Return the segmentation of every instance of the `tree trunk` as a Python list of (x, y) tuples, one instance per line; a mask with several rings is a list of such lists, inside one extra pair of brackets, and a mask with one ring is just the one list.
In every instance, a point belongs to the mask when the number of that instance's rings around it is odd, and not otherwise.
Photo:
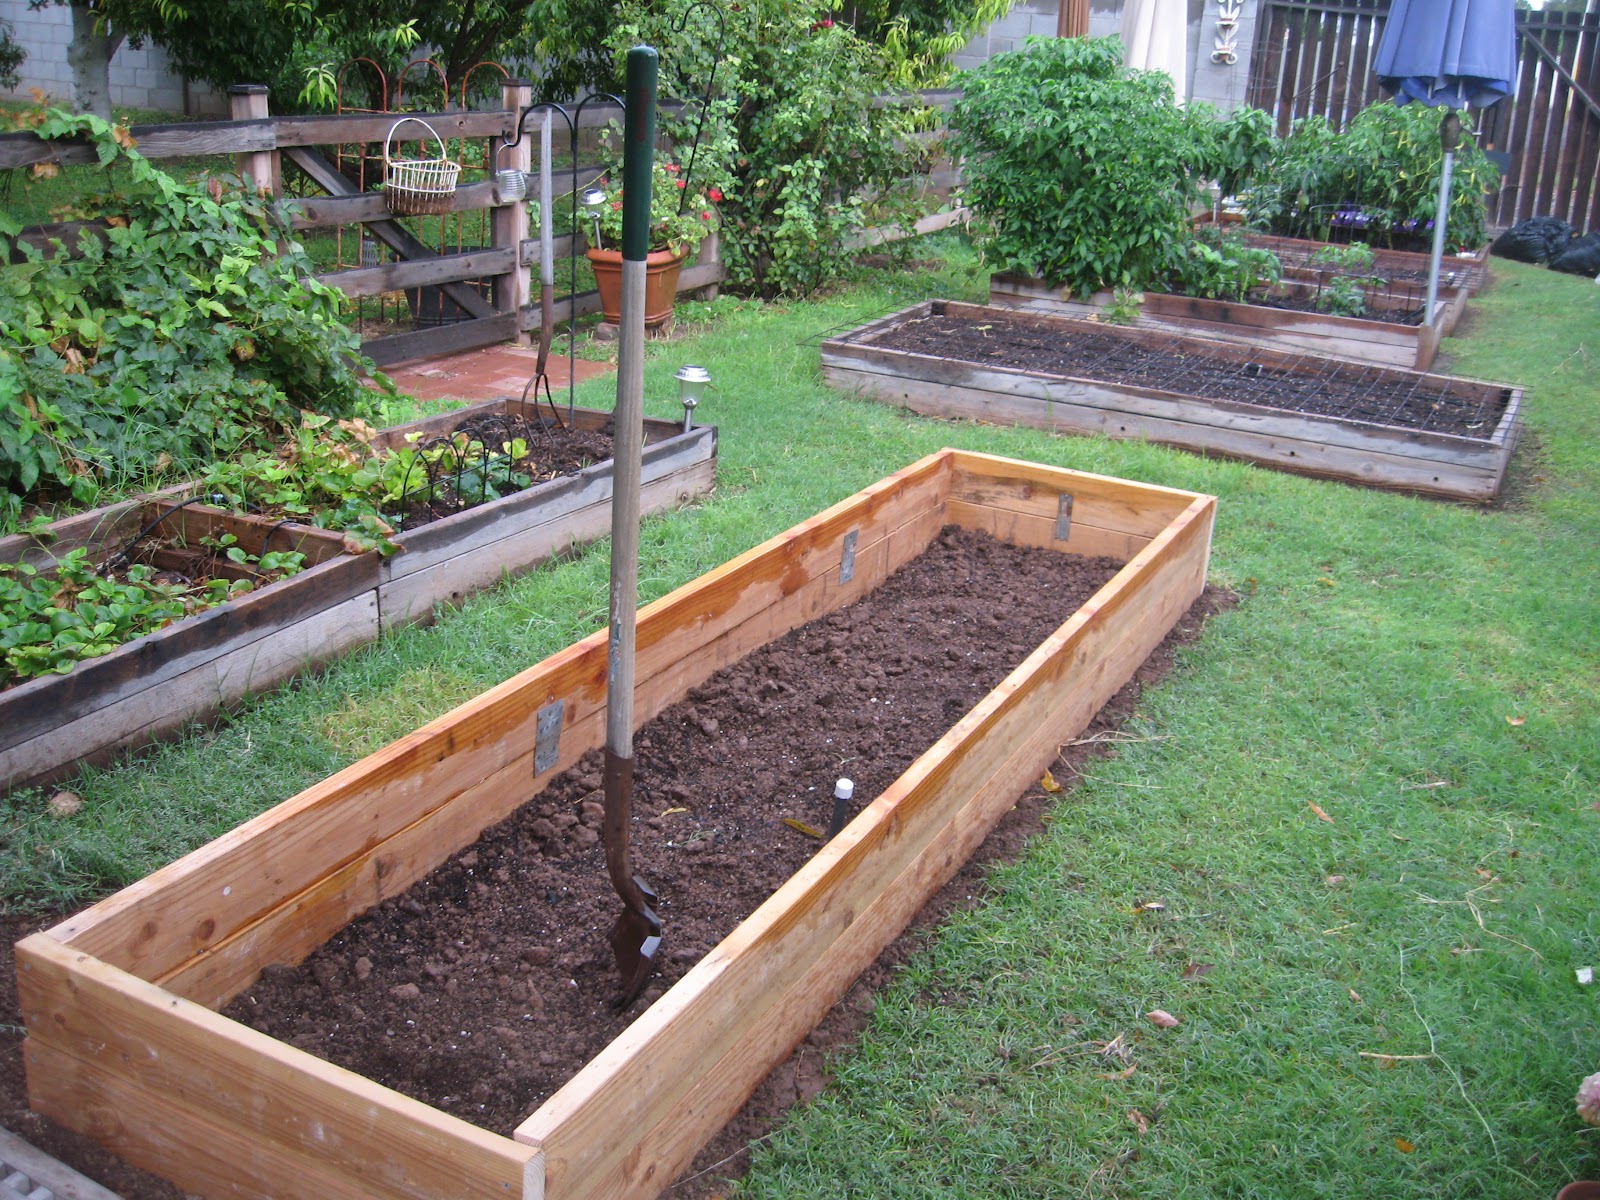
[(111, 118), (109, 68), (111, 60), (123, 39), (123, 35), (106, 27), (96, 28), (96, 13), (88, 2), (75, 2), (70, 5), (72, 36), (67, 55), (73, 78), (75, 111), (92, 113), (107, 120)]

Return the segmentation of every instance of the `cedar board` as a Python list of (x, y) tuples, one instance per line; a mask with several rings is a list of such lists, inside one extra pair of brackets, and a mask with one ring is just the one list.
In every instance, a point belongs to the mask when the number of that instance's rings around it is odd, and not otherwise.
[[(823, 378), (835, 387), (937, 417), (1023, 425), (1059, 433), (1151, 441), (1191, 451), (1243, 460), (1295, 473), (1470, 502), (1490, 502), (1498, 493), (1519, 434), (1523, 388), (1441, 375), (1423, 376), (1398, 368), (1384, 369), (1468, 392), (1489, 389), (1507, 394), (1505, 411), (1491, 437), (1477, 439), (1201, 398), (1130, 385), (981, 365), (876, 346), (874, 339), (901, 323), (940, 311), (977, 320), (994, 318), (995, 308), (932, 300), (891, 314), (821, 344)], [(1340, 361), (1186, 336), (1055, 316), (1002, 308), (1006, 319), (1060, 331), (1064, 337), (1083, 331), (1172, 344), (1183, 353), (1259, 363), (1263, 366), (1315, 373)], [(1371, 373), (1373, 365), (1344, 360), (1353, 371)]]
[[(1022, 544), (1124, 558), (1126, 566), (709, 955), (508, 1138), (488, 1133), (221, 1017), (216, 1011), (274, 962), (298, 962), (351, 919), (433, 869), (603, 740), (607, 631), (601, 630), (99, 904), (17, 946), (31, 1103), (39, 1110), (192, 1191), (210, 1197), (490, 1197), (641, 1200), (658, 1195), (965, 858), (1004, 812), (1152, 650), (1204, 587), (1215, 504), (1209, 496), (946, 449), (909, 466), (646, 607), (639, 613), (636, 720), (642, 724), (723, 665), (872, 589), (953, 521)], [(556, 764), (536, 777), (532, 766), (536, 713), (556, 699), (565, 702)], [(846, 535), (855, 533), (854, 575), (840, 580)], [(1070, 528), (1060, 526), (1061, 495), (1071, 495)]]
[[(397, 536), (397, 555), (339, 555), (340, 537), (307, 526), (279, 525), (272, 549), (324, 547), (311, 557), (319, 565), (81, 663), (66, 675), (40, 677), (0, 693), (0, 790), (55, 782), (72, 774), (81, 763), (101, 763), (155, 741), (352, 650), (403, 624), (430, 622), (439, 605), (458, 605), (475, 593), (606, 535), (609, 530), (613, 468), (609, 458), (572, 476), (555, 479)], [(686, 435), (677, 422), (646, 418), (640, 511), (649, 515), (685, 505), (713, 490), (718, 434), (714, 426), (698, 426)], [(56, 522), (46, 543), (19, 535), (0, 539), (0, 561), (21, 561), (48, 570), (56, 555), (81, 546), (117, 548), (148, 521), (152, 501), (124, 502)], [(491, 401), (380, 432), (376, 444), (403, 446), (408, 435), (442, 433), (466, 418), (491, 412), (527, 412), (535, 406), (518, 401)], [(233, 528), (251, 551), (273, 522), (231, 517), (201, 506), (188, 506), (172, 519), (202, 535), (214, 523)], [(602, 428), (610, 413), (577, 408), (573, 419), (582, 428)], [(175, 499), (192, 485), (184, 484), (158, 494)]]
[[(1433, 323), (1411, 326), (1367, 318), (1276, 308), (1264, 305), (1144, 291), (1134, 328), (1159, 330), (1284, 350), (1298, 350), (1374, 364), (1426, 371), (1432, 364), (1447, 326), (1452, 330), (1460, 314), (1456, 305), (1465, 303), (1464, 288), (1443, 295)], [(1067, 289), (1050, 287), (1043, 279), (1000, 273), (990, 276), (990, 304), (1040, 313), (1098, 319), (1112, 299), (1112, 292), (1099, 292), (1080, 300)], [(1383, 299), (1371, 299), (1375, 307), (1383, 304)]]

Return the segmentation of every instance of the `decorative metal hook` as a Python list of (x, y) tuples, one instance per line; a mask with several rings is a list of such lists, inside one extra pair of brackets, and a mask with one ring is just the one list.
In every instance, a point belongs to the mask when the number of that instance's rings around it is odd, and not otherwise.
[[(588, 105), (597, 101), (610, 101), (625, 112), (626, 104), (621, 98), (611, 94), (596, 94), (586, 97), (571, 109), (554, 102), (540, 102), (526, 106), (517, 116), (514, 128), (514, 137), (502, 139), (501, 149), (517, 146), (526, 132), (527, 118), (537, 112), (556, 112), (568, 127), (571, 158), (572, 181), (569, 193), (572, 211), (571, 234), (575, 251), (579, 234), (578, 171), (578, 138), (581, 114)], [(569, 349), (568, 424), (573, 422), (575, 413), (577, 309), (577, 257), (575, 252), (569, 256)], [(541, 212), (541, 221), (553, 221), (553, 214)], [(547, 399), (550, 391), (547, 379), (544, 386)], [(552, 412), (556, 411), (552, 401)]]
[[(709, 112), (710, 103), (714, 95), (716, 73), (724, 54), (726, 35), (726, 12), (709, 0), (695, 0), (683, 13), (673, 32), (680, 35), (686, 29), (690, 15), (700, 8), (708, 9), (716, 16), (718, 24), (718, 34), (707, 85), (701, 100), (701, 110), (684, 175), (684, 184), (677, 215), (682, 215), (692, 190), (689, 185), (692, 180), (699, 144)], [(678, 78), (683, 82), (681, 73)]]

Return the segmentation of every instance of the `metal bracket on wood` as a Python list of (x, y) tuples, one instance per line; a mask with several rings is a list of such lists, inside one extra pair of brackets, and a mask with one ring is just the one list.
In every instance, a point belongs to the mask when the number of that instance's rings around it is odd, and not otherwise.
[(559, 760), (559, 743), (564, 713), (564, 701), (558, 700), (541, 708), (536, 716), (536, 743), (534, 763), (534, 775), (540, 775), (554, 768)]
[(848, 583), (853, 579), (856, 547), (858, 542), (859, 530), (851, 530), (844, 536), (839, 574), (839, 580), (840, 584)]
[(1074, 501), (1072, 494), (1062, 493), (1058, 498), (1058, 510), (1055, 529), (1055, 536), (1057, 540), (1065, 541), (1070, 538), (1071, 526), (1071, 515)]

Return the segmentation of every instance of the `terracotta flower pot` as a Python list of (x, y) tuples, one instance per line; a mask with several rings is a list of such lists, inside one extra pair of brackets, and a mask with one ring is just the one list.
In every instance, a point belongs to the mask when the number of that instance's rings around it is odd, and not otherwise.
[[(685, 256), (668, 250), (647, 253), (646, 265), (645, 326), (650, 327), (662, 325), (673, 315), (678, 279)], [(604, 249), (589, 249), (585, 252), (592, 266), (606, 321), (617, 325), (621, 318), (621, 251)]]
[(1577, 1181), (1564, 1186), (1557, 1195), (1556, 1200), (1600, 1200), (1600, 1182), (1592, 1181)]

